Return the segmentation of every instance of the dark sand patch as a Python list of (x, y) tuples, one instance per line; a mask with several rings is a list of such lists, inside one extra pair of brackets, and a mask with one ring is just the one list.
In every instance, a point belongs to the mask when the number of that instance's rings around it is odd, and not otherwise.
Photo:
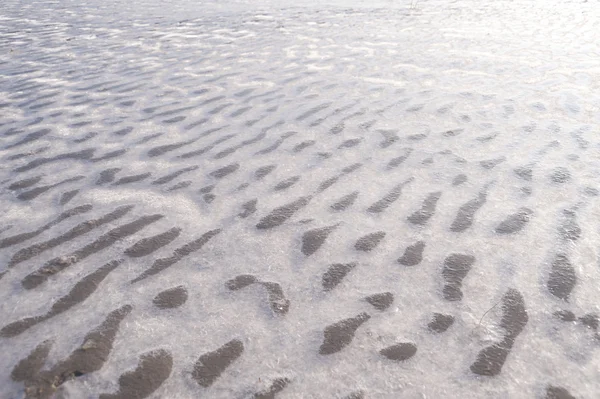
[(547, 287), (551, 294), (558, 298), (566, 301), (577, 282), (577, 278), (574, 267), (571, 264), (566, 254), (558, 254), (554, 259), (547, 283)]
[(78, 194), (80, 190), (79, 189), (75, 189), (75, 190), (68, 191), (62, 194), (61, 199), (60, 197), (59, 204), (61, 205), (65, 205), (70, 201)]
[(233, 339), (216, 350), (211, 352), (208, 352), (201, 356), (195, 364), (192, 374), (192, 378), (200, 385), (205, 388), (211, 386), (232, 363), (241, 356), (244, 350), (244, 345), (239, 339)]
[(554, 316), (563, 321), (568, 322), (573, 322), (577, 320), (576, 315), (572, 312), (568, 310), (561, 310), (554, 312)]
[(127, 176), (123, 177), (116, 181), (113, 185), (116, 186), (132, 183), (141, 181), (151, 176), (151, 172), (146, 172), (148, 173), (145, 173), (134, 175)]
[(425, 246), (425, 241), (418, 241), (411, 245), (406, 248), (404, 254), (398, 259), (398, 263), (407, 266), (416, 266), (422, 261), (423, 257), (423, 253)]
[(425, 225), (435, 212), (437, 203), (443, 193), (440, 191), (429, 193), (428, 197), (424, 200), (422, 205), (420, 209), (412, 214), (407, 219), (410, 223), (418, 225)]
[(549, 178), (553, 183), (562, 184), (567, 182), (572, 179), (570, 171), (567, 168), (563, 167), (557, 167), (555, 168), (554, 168), (549, 176)]
[(171, 354), (167, 351), (163, 349), (158, 349), (141, 355), (140, 360), (135, 370), (126, 372), (119, 377), (119, 389), (117, 393), (107, 394), (101, 394), (98, 399), (141, 399), (147, 397), (157, 390), (170, 375), (172, 370), (173, 362)]
[(270, 282), (262, 282), (263, 287), (267, 290), (269, 303), (273, 312), (283, 315), (289, 311), (290, 304), (290, 300), (286, 298), (281, 287), (280, 283)]
[(495, 230), (497, 234), (512, 234), (521, 231), (528, 222), (533, 214), (532, 210), (526, 207), (522, 207), (515, 213), (510, 215), (503, 221), (497, 226)]
[(100, 284), (110, 272), (114, 270), (123, 261), (111, 261), (94, 272), (88, 275), (75, 284), (69, 293), (56, 301), (51, 308), (46, 314), (39, 316), (25, 318), (7, 325), (0, 330), (0, 336), (5, 337), (13, 337), (20, 334), (35, 325), (51, 318), (68, 310), (78, 304), (84, 302), (87, 298), (93, 294)]
[(220, 179), (238, 170), (240, 166), (239, 163), (234, 163), (221, 168), (214, 171), (210, 173), (210, 177), (211, 176), (215, 178)]
[[(114, 339), (118, 331), (120, 323), (132, 310), (131, 305), (125, 305), (109, 314), (103, 323), (85, 336), (82, 345), (77, 349), (66, 359), (61, 361), (48, 370), (35, 372), (34, 368), (45, 362), (45, 354), (47, 350), (45, 344), (41, 344), (32, 354), (18, 364), (12, 373), (16, 370), (18, 379), (25, 377), (25, 392), (28, 397), (43, 399), (51, 398), (61, 385), (69, 380), (100, 370), (108, 358), (111, 351)], [(25, 373), (22, 372), (23, 367), (34, 366)]]
[(86, 149), (79, 151), (75, 152), (65, 153), (52, 157), (48, 158), (39, 158), (30, 162), (27, 164), (13, 170), (18, 173), (27, 171), (38, 167), (45, 164), (63, 160), (90, 160), (93, 156), (95, 149)]
[(547, 387), (545, 399), (576, 399), (576, 397), (570, 394), (570, 392), (566, 389), (562, 387), (552, 386), (552, 385)]
[(409, 359), (415, 355), (417, 351), (417, 347), (411, 343), (400, 343), (383, 349), (378, 353), (390, 360), (397, 361), (404, 361)]
[(251, 275), (239, 275), (232, 279), (227, 281), (225, 285), (228, 289), (234, 291), (239, 290), (259, 281), (255, 276)]
[(335, 203), (331, 205), (331, 209), (335, 211), (342, 211), (353, 205), (357, 198), (359, 194), (359, 191), (355, 191), (341, 198)]
[(262, 179), (272, 172), (276, 167), (276, 165), (267, 165), (257, 169), (254, 174), (256, 180), (260, 180)]
[(412, 148), (408, 148), (404, 149), (404, 154), (401, 155), (397, 157), (391, 159), (385, 168), (389, 170), (397, 167), (403, 163), (409, 157), (412, 152)]
[(124, 251), (125, 254), (131, 257), (139, 257), (146, 256), (174, 241), (181, 233), (182, 229), (177, 227), (173, 228), (160, 234), (150, 237), (142, 239)]
[(199, 169), (197, 168), (199, 167), (195, 165), (193, 166), (187, 167), (176, 171), (157, 179), (151, 183), (154, 185), (160, 185), (168, 183), (174, 179), (180, 176), (185, 173)]
[(45, 231), (67, 219), (88, 212), (92, 210), (92, 205), (88, 204), (73, 208), (61, 213), (58, 217), (48, 223), (33, 231), (19, 234), (0, 240), (0, 249), (25, 242), (26, 241), (39, 235)]
[(461, 290), (463, 280), (470, 270), (475, 260), (474, 256), (462, 254), (451, 254), (445, 259), (442, 273), (445, 283), (443, 290), (443, 295), (446, 300), (451, 301), (458, 301), (463, 298), (463, 294)]
[(43, 177), (42, 175), (38, 176), (37, 176), (20, 180), (8, 186), (9, 191), (10, 190), (20, 190), (34, 185), (41, 181)]
[(376, 248), (383, 239), (385, 237), (386, 233), (382, 231), (372, 233), (368, 234), (360, 238), (355, 244), (355, 249), (361, 251), (368, 252)]
[(237, 215), (242, 218), (246, 218), (250, 216), (256, 212), (257, 210), (256, 206), (257, 204), (257, 199), (253, 199), (253, 200), (248, 201), (242, 205), (242, 212)]
[(345, 347), (350, 344), (354, 337), (356, 330), (365, 322), (371, 318), (367, 313), (361, 313), (355, 317), (342, 320), (326, 327), (324, 331), (324, 340), (319, 349), (319, 354), (324, 355), (329, 355), (340, 351)]
[(468, 180), (467, 176), (464, 174), (459, 174), (453, 179), (452, 184), (454, 186), (458, 186), (464, 183)]
[(17, 198), (24, 201), (31, 200), (48, 191), (59, 186), (81, 180), (85, 178), (85, 176), (77, 176), (63, 180), (51, 185), (42, 186), (34, 188), (28, 191), (20, 193)]
[(276, 378), (268, 389), (254, 394), (253, 399), (274, 399), (277, 394), (284, 390), (284, 388), (292, 381), (288, 378)]
[(390, 307), (394, 300), (394, 295), (390, 292), (380, 293), (371, 295), (366, 297), (365, 300), (376, 309), (380, 311), (383, 311)]
[(393, 187), (384, 197), (377, 201), (368, 208), (367, 207), (367, 211), (373, 213), (378, 213), (382, 212), (396, 201), (398, 200), (401, 194), (403, 187), (414, 180), (414, 178), (409, 178), (408, 180)]
[(442, 333), (452, 326), (455, 320), (453, 316), (439, 313), (434, 313), (432, 320), (428, 324), (428, 328), (431, 332)]
[(261, 219), (256, 226), (257, 229), (270, 229), (278, 226), (284, 223), (288, 219), (295, 213), (299, 210), (304, 207), (309, 203), (312, 198), (311, 196), (304, 196), (306, 197), (301, 197), (296, 200), (292, 202), (282, 206), (275, 209), (269, 214)]
[(348, 263), (346, 264), (334, 264), (330, 265), (327, 271), (323, 275), (322, 280), (322, 284), (324, 291), (329, 291), (331, 290), (341, 283), (341, 282), (349, 272), (358, 265), (355, 263)]
[(176, 249), (171, 257), (158, 259), (154, 262), (152, 266), (130, 282), (132, 284), (136, 283), (149, 277), (155, 275), (168, 268), (179, 261), (183, 258), (201, 249), (208, 241), (221, 232), (221, 229), (215, 229), (207, 232), (199, 238)]
[(17, 264), (38, 255), (47, 250), (55, 247), (78, 237), (91, 231), (96, 228), (119, 219), (124, 216), (133, 209), (133, 205), (122, 206), (98, 219), (92, 219), (82, 223), (74, 227), (67, 232), (61, 235), (44, 242), (38, 243), (20, 250), (12, 257), (9, 263), (9, 267), (12, 267)]
[(576, 241), (580, 238), (582, 231), (577, 222), (577, 214), (572, 210), (564, 210), (563, 213), (564, 219), (558, 229), (558, 233), (563, 240), (572, 241)]
[(98, 252), (111, 246), (116, 242), (126, 237), (134, 234), (163, 217), (163, 215), (157, 215), (144, 216), (134, 221), (113, 229), (86, 246), (75, 251), (70, 254), (59, 257), (49, 261), (42, 267), (26, 276), (22, 281), (22, 286), (26, 289), (33, 289), (46, 281), (49, 277), (54, 275), (74, 264)]
[(282, 181), (276, 184), (273, 189), (276, 191), (281, 191), (286, 189), (292, 186), (300, 180), (300, 176), (292, 176), (292, 177), (285, 179)]
[(502, 299), (502, 305), (503, 315), (500, 324), (502, 328), (506, 331), (504, 338), (500, 342), (487, 347), (480, 351), (476, 361), (472, 364), (470, 368), (473, 373), (486, 376), (494, 376), (499, 374), (511, 350), (518, 335), (521, 333), (528, 321), (528, 317), (523, 298), (519, 291), (513, 289), (509, 289)]
[(456, 232), (463, 232), (471, 226), (473, 222), (475, 213), (485, 204), (487, 199), (487, 194), (484, 192), (480, 192), (478, 197), (469, 201), (460, 207), (454, 220), (450, 228), (451, 231)]
[(311, 230), (304, 233), (302, 239), (302, 246), (301, 250), (304, 255), (309, 256), (315, 253), (323, 244), (327, 238), (339, 225), (337, 223), (336, 225), (328, 226)]
[(169, 309), (176, 308), (181, 306), (187, 301), (188, 297), (188, 292), (184, 286), (179, 286), (169, 289), (165, 290), (156, 295), (153, 300), (153, 304), (160, 309)]

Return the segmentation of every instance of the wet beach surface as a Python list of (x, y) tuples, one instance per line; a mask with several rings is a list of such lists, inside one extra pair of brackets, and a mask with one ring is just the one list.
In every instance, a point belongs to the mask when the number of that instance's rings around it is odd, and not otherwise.
[(600, 2), (469, 1), (363, 2), (357, 0), (295, 3), (284, 0), (215, 2), (103, 1), (4, 1), (0, 15), (0, 398), (440, 398), (595, 398), (600, 390), (599, 265), (600, 123)]

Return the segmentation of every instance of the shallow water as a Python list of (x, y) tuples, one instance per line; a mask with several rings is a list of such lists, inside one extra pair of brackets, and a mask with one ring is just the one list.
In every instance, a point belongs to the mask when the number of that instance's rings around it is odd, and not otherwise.
[(6, 0), (0, 10), (0, 227), (0, 397), (214, 398), (431, 398), (596, 397), (600, 387), (598, 314), (600, 154), (597, 135), (600, 124), (599, 2), (464, 1), (374, 2), (344, 0), (295, 3), (288, 0), (217, 1), (28, 1)]

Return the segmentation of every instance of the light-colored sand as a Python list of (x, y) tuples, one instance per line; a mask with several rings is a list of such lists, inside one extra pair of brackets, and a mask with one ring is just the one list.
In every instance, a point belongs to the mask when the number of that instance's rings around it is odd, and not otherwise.
[[(598, 1), (420, 1), (413, 10), (403, 1), (227, 1), (5, 0), (0, 7), (0, 274), (0, 397), (17, 398), (44, 386), (40, 378), (56, 377), (57, 397), (86, 398), (119, 391), (126, 398), (141, 378), (139, 393), (154, 398), (241, 398), (272, 394), (282, 398), (341, 398), (362, 392), (365, 398), (551, 398), (565, 391), (578, 398), (596, 398), (600, 389), (598, 318), (599, 246), (600, 12)], [(17, 364), (33, 352), (42, 371), (23, 376)], [(98, 338), (95, 328), (104, 323), (117, 331), (114, 339)], [(109, 353), (103, 362), (89, 359), (89, 353)]]

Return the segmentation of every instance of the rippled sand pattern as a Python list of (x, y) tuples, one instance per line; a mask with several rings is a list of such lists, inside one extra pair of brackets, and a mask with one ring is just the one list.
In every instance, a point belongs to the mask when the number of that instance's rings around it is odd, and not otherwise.
[(600, 2), (422, 0), (412, 9), (408, 2), (340, 0), (299, 4), (285, 0), (217, 1), (4, 0), (0, 10), (0, 398), (513, 398), (596, 398), (600, 390), (599, 269), (600, 119)]

